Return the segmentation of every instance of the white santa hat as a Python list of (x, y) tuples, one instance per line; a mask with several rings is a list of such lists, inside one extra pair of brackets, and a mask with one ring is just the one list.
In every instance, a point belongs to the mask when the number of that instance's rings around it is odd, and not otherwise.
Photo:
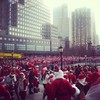
[(47, 69), (47, 67), (45, 67), (42, 69), (46, 71)]
[(64, 78), (64, 75), (62, 70), (57, 71), (59, 72), (54, 72), (55, 76), (55, 79), (62, 78)]
[(39, 68), (39, 65), (34, 66), (37, 68)]

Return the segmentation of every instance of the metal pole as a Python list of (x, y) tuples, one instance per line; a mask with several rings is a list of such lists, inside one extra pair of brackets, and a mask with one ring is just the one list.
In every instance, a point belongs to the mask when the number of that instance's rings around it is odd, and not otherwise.
[(13, 51), (12, 53), (12, 68), (13, 66)]
[(86, 65), (86, 56), (85, 58), (85, 67)]
[(62, 52), (60, 52), (61, 60), (61, 71), (62, 69)]
[(85, 67), (87, 64), (86, 65), (87, 62), (87, 55), (85, 55)]

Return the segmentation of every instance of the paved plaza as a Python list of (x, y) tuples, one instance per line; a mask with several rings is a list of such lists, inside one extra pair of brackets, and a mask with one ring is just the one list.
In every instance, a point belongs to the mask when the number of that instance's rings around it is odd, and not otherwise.
[(27, 95), (26, 100), (44, 100), (42, 99), (43, 95), (43, 85), (38, 86), (40, 87), (40, 92), (38, 93), (31, 94)]

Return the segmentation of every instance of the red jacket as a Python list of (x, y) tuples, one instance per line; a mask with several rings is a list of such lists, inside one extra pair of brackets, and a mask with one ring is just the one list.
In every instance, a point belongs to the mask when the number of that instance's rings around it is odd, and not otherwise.
[(12, 100), (10, 95), (8, 91), (4, 86), (0, 84), (0, 100)]
[(53, 89), (52, 84), (47, 83), (45, 89), (45, 93), (47, 96), (47, 100), (53, 100), (55, 99), (52, 99), (52, 95)]
[[(51, 95), (51, 98), (47, 99), (50, 100), (54, 100), (55, 97), (56, 99), (57, 100), (71, 100), (71, 96), (75, 93), (75, 90), (70, 84), (67, 80), (60, 78), (55, 80), (54, 80), (51, 85), (48, 89), (49, 89), (49, 95)], [(51, 87), (51, 88), (50, 89), (50, 87)]]

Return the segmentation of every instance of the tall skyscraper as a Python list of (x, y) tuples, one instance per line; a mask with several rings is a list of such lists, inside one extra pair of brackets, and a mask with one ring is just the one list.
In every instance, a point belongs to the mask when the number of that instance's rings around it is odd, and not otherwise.
[(15, 4), (10, 3), (9, 6), (9, 35), (20, 36), (18, 37), (22, 36), (20, 37), (35, 38), (42, 39), (41, 31), (42, 25), (43, 24), (49, 22), (50, 24), (50, 12), (48, 8), (47, 9), (46, 5), (43, 4), (42, 0), (18, 0), (18, 3), (13, 3)]
[(93, 46), (95, 43), (95, 34), (96, 36), (95, 28), (95, 24), (93, 16), (91, 10), (88, 8), (80, 8), (76, 9), (73, 13), (72, 11), (72, 36), (73, 46), (80, 46), (78, 47), (83, 46), (86, 48), (87, 48), (88, 43), (90, 43), (91, 42)]
[(13, 50), (17, 52), (18, 51), (50, 51), (50, 40), (48, 39), (43, 39), (42, 32), (42, 25), (46, 23), (50, 23), (50, 12), (48, 8), (44, 3), (43, 0), (0, 0), (0, 51), (9, 51)]
[(67, 37), (69, 37), (69, 22), (68, 13), (68, 9), (67, 4), (64, 4), (56, 8), (54, 8), (53, 13), (53, 23), (58, 29), (58, 38), (59, 36), (62, 37), (64, 39)]

